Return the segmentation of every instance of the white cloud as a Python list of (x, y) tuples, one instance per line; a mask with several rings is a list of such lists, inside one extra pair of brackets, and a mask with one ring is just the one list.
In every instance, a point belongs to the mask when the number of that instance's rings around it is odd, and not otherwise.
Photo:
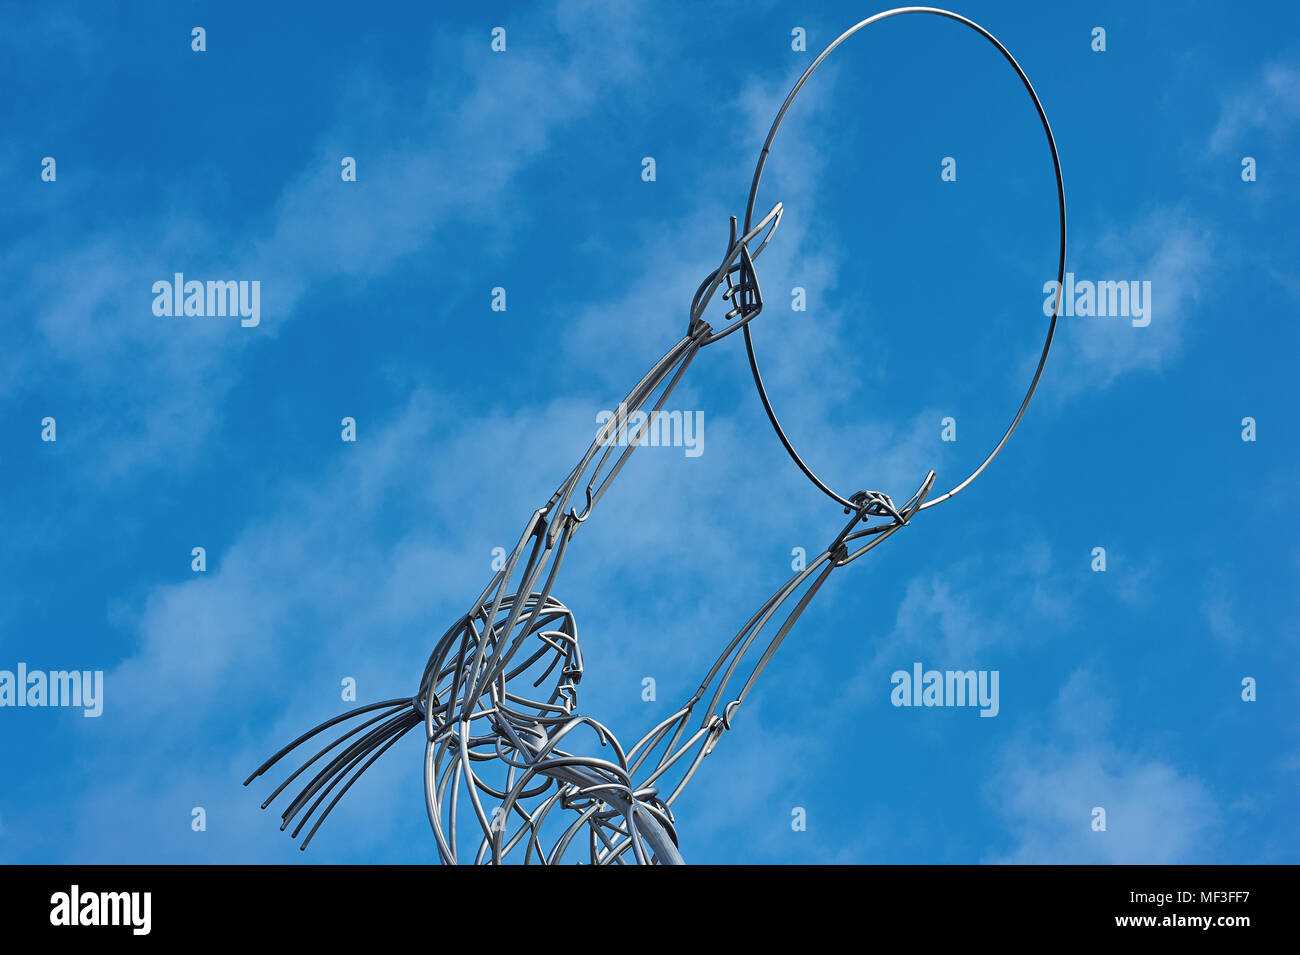
[[(1107, 742), (1115, 705), (1098, 690), (1098, 681), (1087, 673), (1074, 673), (1057, 698), (1055, 726), (1046, 728), (1050, 742), (1020, 738), (1003, 749), (999, 765), (985, 787), (988, 800), (1004, 818), (1012, 845), (987, 861), (1022, 864), (1167, 864), (1205, 861), (1210, 840), (1218, 826), (1218, 807), (1205, 784), (1164, 760)], [(1093, 831), (1093, 809), (1105, 809), (1106, 831)]]
[(1202, 609), (1209, 632), (1217, 639), (1228, 644), (1235, 644), (1241, 639), (1242, 631), (1237, 619), (1238, 616), (1226, 577), (1222, 572), (1214, 572), (1209, 575), (1203, 589)]
[(1206, 318), (1197, 308), (1216, 276), (1216, 238), (1205, 223), (1179, 207), (1163, 207), (1150, 212), (1133, 226), (1115, 228), (1092, 239), (1085, 238), (1075, 246), (1070, 267), (1078, 280), (1150, 282), (1149, 325), (1136, 328), (1129, 317), (1062, 316), (1046, 373), (1049, 383), (1044, 393), (1065, 397), (1090, 389), (1104, 389), (1123, 376), (1139, 372), (1157, 372), (1178, 358), (1196, 322)]
[(1243, 155), (1251, 155), (1261, 133), (1271, 142), (1285, 135), (1300, 116), (1300, 70), (1285, 63), (1271, 63), (1262, 67), (1257, 79), (1250, 88), (1239, 90), (1224, 98), (1218, 120), (1209, 140), (1210, 151), (1222, 155), (1231, 150), (1241, 151)]
[[(943, 569), (913, 577), (904, 588), (892, 631), (881, 640), (869, 671), (890, 670), (918, 659), (937, 666), (974, 666), (992, 651), (1003, 651), (1031, 639), (1038, 628), (1058, 628), (1068, 622), (1076, 592), (1067, 575), (1055, 567), (1050, 548), (1039, 539), (1025, 542), (1018, 555), (1009, 558), (1005, 553), (982, 552), (960, 560)], [(1016, 606), (1015, 618), (1006, 617), (1003, 607)]]
[[(178, 208), (163, 220), (137, 220), (89, 234), (72, 253), (51, 257), (49, 244), (37, 238), (5, 256), (7, 298), (35, 334), (14, 340), (0, 365), (2, 388), (39, 384), (53, 375), (88, 394), (80, 427), (87, 437), (107, 433), (96, 455), (95, 475), (108, 479), (127, 477), (142, 467), (187, 467), (220, 418), (221, 399), (238, 383), (242, 353), (294, 318), (303, 296), (343, 274), (356, 284), (383, 276), (416, 252), (428, 256), (455, 223), (484, 225), (507, 240), (519, 220), (503, 208), (513, 178), (550, 145), (556, 132), (589, 109), (597, 99), (639, 83), (642, 35), (634, 26), (642, 7), (569, 2), (536, 19), (549, 32), (545, 52), (522, 44), (501, 56), (490, 55), (481, 36), (444, 36), (435, 69), (464, 89), (458, 99), (432, 95), (412, 110), (389, 102), (379, 67), (354, 69), (351, 101), (320, 139), (303, 169), (282, 190), (260, 227), (254, 218), (241, 236), (229, 236)], [(158, 318), (151, 313), (152, 283), (178, 270), (195, 277), (238, 277), (262, 282), (262, 323), (254, 330), (226, 324)], [(364, 189), (340, 187), (338, 157), (355, 152), (357, 142), (385, 143), (360, 157)], [(612, 59), (592, 35), (619, 42), (620, 56)]]

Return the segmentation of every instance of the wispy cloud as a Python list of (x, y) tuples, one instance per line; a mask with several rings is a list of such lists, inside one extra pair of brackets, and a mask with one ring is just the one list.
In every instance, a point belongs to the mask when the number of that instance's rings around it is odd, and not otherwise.
[[(880, 642), (871, 669), (892, 668), (917, 659), (929, 660), (940, 666), (972, 666), (993, 651), (1007, 651), (1029, 639), (1035, 629), (1050, 627), (1054, 631), (1068, 622), (1077, 589), (1065, 572), (1056, 565), (1050, 548), (1041, 539), (1027, 542), (1017, 556), (1010, 558), (1004, 553), (978, 553), (939, 570), (918, 575), (906, 583), (891, 631)], [(1009, 605), (1019, 608), (1014, 620), (1008, 619), (1001, 609)]]
[[(506, 55), (492, 56), (482, 35), (444, 37), (437, 70), (458, 76), (456, 99), (429, 78), (430, 95), (415, 110), (399, 108), (387, 100), (382, 63), (355, 68), (352, 96), (330, 130), (323, 130), (306, 166), (284, 186), (260, 223), (235, 236), (176, 207), (162, 221), (140, 219), (90, 233), (68, 251), (51, 257), (51, 243), (33, 241), (11, 249), (5, 257), (6, 295), (14, 312), (29, 316), (30, 334), (10, 340), (0, 379), (9, 391), (60, 375), (71, 389), (83, 390), (95, 419), (82, 424), (87, 434), (112, 428), (113, 438), (96, 458), (96, 476), (118, 479), (141, 467), (186, 467), (219, 420), (223, 398), (241, 378), (241, 356), (251, 344), (276, 334), (297, 315), (305, 296), (324, 288), (339, 274), (361, 283), (384, 275), (417, 252), (431, 258), (453, 224), (487, 226), (508, 242), (518, 217), (506, 214), (503, 200), (509, 183), (553, 142), (553, 134), (604, 98), (637, 83), (641, 38), (634, 26), (640, 7), (563, 3), (546, 27), (548, 44), (519, 45)], [(235, 276), (262, 282), (262, 322), (254, 331), (223, 324), (160, 319), (151, 313), (152, 283), (179, 271), (206, 278)], [(339, 157), (355, 153), (358, 142), (380, 144), (361, 156), (361, 188), (348, 188), (339, 181)], [(615, 62), (589, 39), (593, 33), (617, 40), (624, 55)], [(125, 365), (133, 369), (128, 381), (115, 372)], [(55, 217), (46, 226), (67, 235)], [(547, 19), (539, 15), (527, 20), (536, 28)]]
[(1051, 385), (1046, 393), (1063, 397), (1089, 390), (1106, 388), (1119, 379), (1139, 372), (1159, 372), (1179, 358), (1187, 339), (1203, 316), (1197, 308), (1218, 273), (1215, 234), (1205, 221), (1180, 206), (1152, 209), (1133, 225), (1116, 227), (1095, 237), (1084, 237), (1074, 249), (1071, 266), (1080, 280), (1150, 282), (1149, 325), (1137, 327), (1126, 317), (1068, 316), (1061, 318), (1060, 340), (1051, 357)]
[[(1084, 671), (1073, 674), (1057, 698), (1054, 723), (1005, 747), (998, 766), (985, 787), (987, 799), (1005, 819), (1011, 845), (986, 861), (1025, 864), (1163, 864), (1205, 861), (1218, 820), (1216, 802), (1206, 784), (1162, 759), (1108, 741), (1115, 707), (1094, 676)], [(1093, 830), (1094, 809), (1105, 810), (1105, 831)]]
[(1274, 62), (1262, 67), (1258, 76), (1248, 88), (1240, 89), (1224, 98), (1219, 117), (1208, 142), (1211, 152), (1222, 154), (1230, 150), (1243, 150), (1247, 155), (1252, 147), (1249, 137), (1264, 136), (1271, 142), (1287, 135), (1300, 117), (1300, 71), (1290, 64)]

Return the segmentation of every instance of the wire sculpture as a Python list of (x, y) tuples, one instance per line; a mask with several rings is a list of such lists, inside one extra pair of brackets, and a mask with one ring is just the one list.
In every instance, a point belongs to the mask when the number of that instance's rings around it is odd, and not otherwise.
[[(311, 823), (300, 847), (305, 849), (325, 819), (359, 777), (406, 733), (423, 724), (425, 737), (424, 790), (429, 820), (442, 862), (554, 864), (579, 853), (591, 864), (682, 863), (671, 807), (725, 732), (779, 646), (832, 572), (856, 560), (910, 523), (916, 515), (954, 497), (984, 472), (1015, 431), (1039, 383), (1060, 312), (1066, 249), (1064, 186), (1056, 145), (1040, 99), (1014, 57), (992, 34), (962, 15), (935, 8), (905, 6), (861, 20), (830, 43), (797, 81), (774, 119), (755, 169), (742, 226), (733, 216), (722, 262), (702, 281), (691, 302), (687, 332), (636, 383), (546, 504), (530, 515), (512, 552), (471, 607), (436, 643), (415, 695), (355, 708), (311, 729), (272, 756), (245, 781), (246, 786), (288, 755), (335, 726), (349, 727), (293, 771), (262, 804), (263, 809), (312, 767), (316, 767), (282, 814), (282, 830), (295, 823), (294, 839)], [(945, 493), (931, 497), (936, 475), (931, 469), (901, 507), (879, 490), (841, 495), (822, 481), (800, 457), (776, 416), (759, 370), (750, 324), (764, 306), (754, 263), (771, 239), (784, 212), (780, 202), (754, 222), (758, 185), (778, 130), (797, 94), (823, 61), (848, 38), (875, 22), (903, 14), (934, 14), (970, 27), (993, 45), (1013, 68), (1033, 102), (1049, 147), (1056, 180), (1060, 227), (1057, 296), (1035, 372), (1016, 414), (995, 447), (973, 472)], [(759, 398), (780, 441), (798, 468), (850, 517), (824, 551), (778, 589), (728, 643), (690, 699), (626, 750), (608, 728), (578, 710), (577, 689), (584, 672), (574, 616), (551, 592), (571, 541), (637, 447), (701, 348), (741, 330)], [(703, 314), (718, 291), (730, 307), (719, 331), (706, 322)], [(738, 690), (727, 692), (746, 660), (750, 671)]]

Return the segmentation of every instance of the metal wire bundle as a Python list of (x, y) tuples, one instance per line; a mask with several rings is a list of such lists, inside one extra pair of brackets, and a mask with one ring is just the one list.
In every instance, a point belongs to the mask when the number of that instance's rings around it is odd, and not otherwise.
[[(297, 820), (294, 838), (314, 819), (301, 845), (304, 850), (324, 820), (361, 775), (404, 735), (422, 724), (426, 739), (424, 769), (425, 802), (440, 858), (444, 863), (556, 863), (579, 856), (590, 864), (681, 863), (671, 807), (727, 729), (776, 651), (833, 571), (854, 561), (906, 526), (921, 512), (958, 494), (988, 467), (1017, 427), (1037, 387), (1055, 331), (1065, 262), (1065, 200), (1059, 157), (1044, 110), (1023, 69), (992, 35), (967, 18), (936, 8), (906, 7), (882, 12), (849, 28), (822, 52), (796, 83), (772, 123), (755, 171), (742, 227), (733, 216), (723, 261), (701, 283), (691, 302), (687, 332), (638, 381), (546, 504), (532, 513), (510, 555), (468, 612), (442, 636), (429, 658), (415, 696), (356, 708), (315, 727), (279, 751), (250, 776), (245, 786), (303, 745), (338, 726), (342, 732), (287, 777), (262, 805), (267, 806), (312, 767), (317, 767), (282, 814), (282, 830)], [(936, 473), (931, 470), (902, 507), (881, 491), (838, 494), (806, 466), (779, 422), (759, 370), (749, 324), (764, 307), (754, 263), (774, 234), (784, 211), (779, 202), (755, 224), (752, 220), (761, 175), (783, 117), (806, 81), (831, 52), (857, 31), (888, 17), (915, 13), (942, 16), (973, 29), (994, 45), (1015, 70), (1034, 103), (1051, 151), (1060, 217), (1057, 298), (1035, 373), (1011, 424), (980, 467), (947, 492), (931, 498)], [(583, 662), (573, 615), (551, 592), (570, 542), (646, 435), (700, 348), (742, 330), (756, 387), (773, 428), (797, 467), (851, 516), (825, 550), (775, 592), (727, 644), (690, 699), (626, 750), (609, 729), (577, 709)], [(726, 325), (716, 331), (703, 319), (706, 308), (722, 286)], [(740, 671), (749, 671), (739, 690), (729, 690)], [(581, 487), (582, 510), (572, 505)]]

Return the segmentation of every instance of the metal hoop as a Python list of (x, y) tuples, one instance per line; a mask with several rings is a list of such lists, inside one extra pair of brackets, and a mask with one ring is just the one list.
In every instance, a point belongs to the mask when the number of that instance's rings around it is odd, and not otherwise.
[[(831, 42), (800, 77), (780, 108), (764, 143), (755, 171), (747, 203), (743, 232), (749, 232), (760, 179), (774, 139), (787, 111), (802, 87), (824, 60), (848, 38), (871, 24), (892, 17), (912, 13), (936, 15), (958, 22), (976, 31), (995, 47), (1013, 68), (1033, 101), (1050, 149), (1056, 181), (1059, 213), (1059, 248), (1057, 290), (1051, 319), (1034, 375), (1014, 418), (997, 444), (980, 465), (961, 482), (942, 495), (926, 500), (918, 509), (923, 510), (948, 500), (974, 481), (1001, 451), (1020, 422), (1038, 385), (1053, 338), (1060, 310), (1066, 258), (1066, 209), (1062, 173), (1056, 144), (1045, 111), (1027, 75), (1009, 51), (989, 32), (973, 21), (951, 11), (928, 7), (903, 7), (889, 10), (860, 21)], [(817, 476), (799, 455), (779, 422), (766, 390), (758, 365), (749, 324), (745, 324), (742, 330), (752, 373), (762, 403), (775, 432), (793, 461), (818, 488), (847, 509), (856, 509), (851, 497), (838, 494)]]

